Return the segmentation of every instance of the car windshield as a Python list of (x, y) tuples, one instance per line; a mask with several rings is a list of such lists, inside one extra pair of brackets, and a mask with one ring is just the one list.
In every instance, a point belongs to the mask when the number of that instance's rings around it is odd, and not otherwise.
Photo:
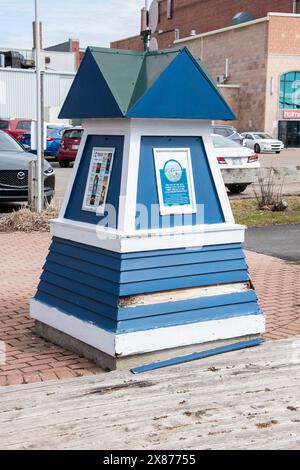
[(9, 126), (9, 121), (5, 120), (0, 120), (0, 129), (7, 129)]
[(257, 139), (271, 139), (273, 138), (269, 135), (265, 133), (256, 133), (255, 135), (254, 133), (254, 138)]
[(0, 152), (22, 152), (23, 150), (21, 146), (12, 138), (8, 135), (2, 131), (0, 131)]
[(212, 139), (214, 147), (217, 148), (240, 148), (241, 146), (237, 143), (229, 139), (219, 135), (212, 135)]
[(67, 131), (66, 130), (63, 134), (64, 139), (65, 138), (72, 139), (80, 139), (83, 131), (79, 129), (72, 129)]

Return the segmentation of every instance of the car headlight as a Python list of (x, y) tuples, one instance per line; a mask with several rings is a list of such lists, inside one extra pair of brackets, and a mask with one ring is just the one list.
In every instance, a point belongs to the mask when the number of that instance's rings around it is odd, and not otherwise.
[(54, 169), (51, 167), (48, 168), (44, 170), (44, 175), (46, 176), (50, 176), (48, 175), (54, 174)]

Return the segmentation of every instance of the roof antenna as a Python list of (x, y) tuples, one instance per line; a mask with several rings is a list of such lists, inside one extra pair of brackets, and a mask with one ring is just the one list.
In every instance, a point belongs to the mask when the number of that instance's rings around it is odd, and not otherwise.
[(147, 52), (149, 51), (149, 47), (151, 38), (151, 31), (149, 25), (149, 0), (145, 0), (145, 7), (144, 7), (142, 23), (143, 27), (145, 26), (145, 28), (141, 33), (142, 38), (144, 45), (144, 51)]
[(159, 0), (153, 0), (148, 11), (148, 2), (149, 1), (145, 0), (144, 19), (143, 23), (146, 25), (145, 31), (142, 31), (142, 35), (144, 42), (144, 50), (148, 52), (149, 51), (158, 51), (158, 44), (157, 39), (151, 35), (157, 31), (159, 19)]

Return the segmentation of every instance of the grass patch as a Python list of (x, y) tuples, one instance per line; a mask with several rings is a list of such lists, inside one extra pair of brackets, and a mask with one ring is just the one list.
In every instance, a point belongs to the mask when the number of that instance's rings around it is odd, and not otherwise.
[(231, 200), (232, 209), (237, 223), (246, 225), (249, 227), (254, 227), (270, 225), (291, 224), (300, 223), (300, 196), (283, 197), (288, 202), (289, 206), (285, 212), (275, 212), (258, 209), (257, 201), (254, 199), (247, 199)]
[(50, 230), (49, 220), (57, 217), (57, 210), (53, 207), (50, 204), (43, 213), (39, 214), (32, 212), (27, 208), (22, 208), (19, 210), (14, 211), (10, 213), (0, 215), (0, 232), (13, 232), (18, 231), (27, 232), (27, 233), (36, 231), (41, 232), (49, 232)]

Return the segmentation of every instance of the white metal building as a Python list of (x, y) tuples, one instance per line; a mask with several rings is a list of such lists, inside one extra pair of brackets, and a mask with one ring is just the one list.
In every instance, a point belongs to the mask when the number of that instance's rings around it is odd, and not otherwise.
[[(0, 68), (0, 117), (5, 118), (19, 118), (36, 119), (35, 86), (35, 71), (22, 69)], [(53, 72), (47, 71), (43, 73), (44, 81), (44, 109), (48, 114), (45, 118), (52, 121), (56, 119), (59, 111), (65, 99), (75, 76), (75, 72)]]

